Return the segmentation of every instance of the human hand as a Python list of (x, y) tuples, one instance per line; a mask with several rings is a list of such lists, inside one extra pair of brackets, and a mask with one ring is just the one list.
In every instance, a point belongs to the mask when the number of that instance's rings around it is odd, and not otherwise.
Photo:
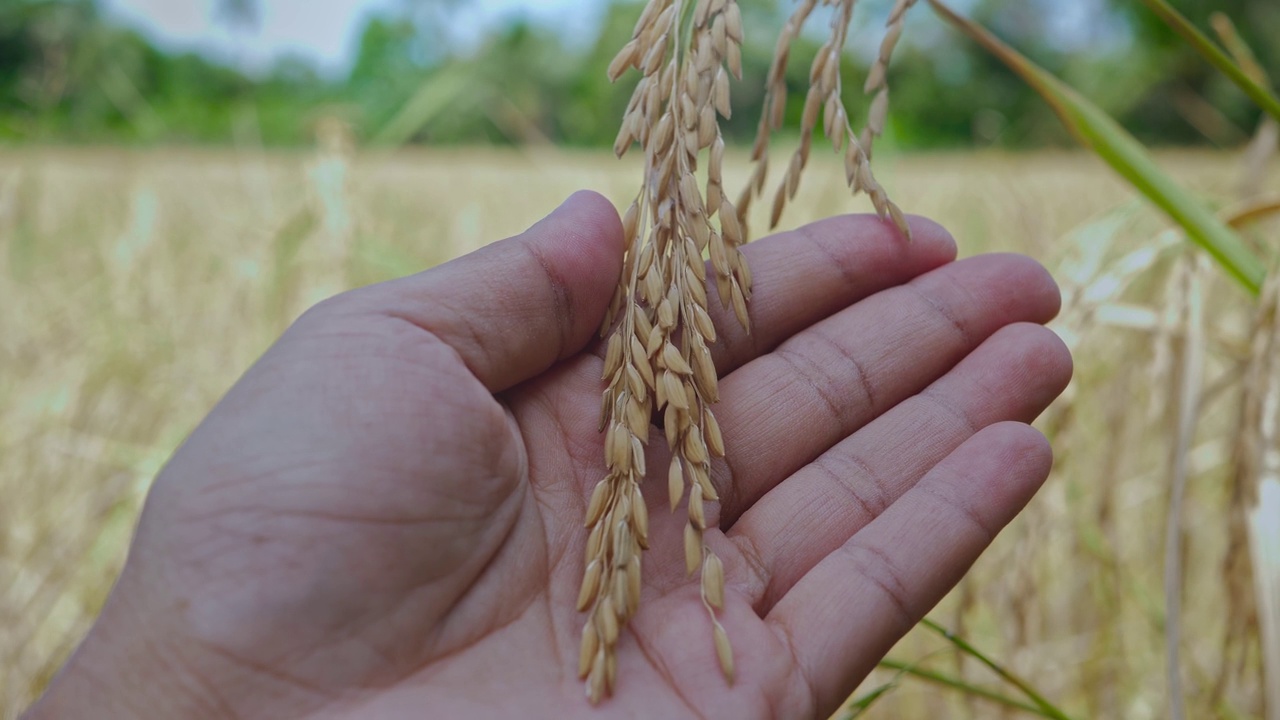
[[(641, 606), (619, 646), (619, 683), (614, 697), (592, 709), (575, 672), (583, 616), (574, 609), (583, 566), (585, 502), (603, 471), (603, 437), (596, 432), (603, 365), (594, 336), (621, 270), (622, 232), (615, 210), (600, 196), (580, 193), (528, 232), (416, 276), (343, 294), (305, 314), (229, 393), (160, 473), (146, 504), (126, 567), (97, 624), (30, 717), (359, 718), (540, 717), (826, 717), (912, 625), (939, 601), (1046, 479), (1052, 458), (1045, 439), (1026, 425), (1062, 391), (1071, 375), (1069, 353), (1042, 324), (1058, 311), (1059, 295), (1047, 272), (1024, 257), (986, 256), (952, 263), (956, 247), (943, 229), (915, 219), (911, 244), (874, 217), (841, 217), (760, 241), (745, 248), (757, 279), (749, 337), (729, 317), (717, 317), (722, 401), (717, 410), (729, 456), (714, 478), (723, 503), (709, 519), (707, 542), (726, 564), (725, 624), (736, 649), (737, 682), (728, 687), (720, 675), (696, 576), (686, 577), (681, 543), (684, 515), (669, 513), (663, 483), (646, 491), (652, 519)], [(655, 441), (648, 467), (667, 465)]]

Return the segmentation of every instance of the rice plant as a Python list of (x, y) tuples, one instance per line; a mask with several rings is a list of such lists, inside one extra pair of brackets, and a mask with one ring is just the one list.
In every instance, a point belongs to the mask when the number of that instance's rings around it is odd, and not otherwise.
[[(752, 202), (733, 201), (742, 231), (769, 226), (781, 187), (787, 223), (876, 206), (849, 200), (846, 154), (853, 138), (875, 159), (877, 182), (902, 206), (954, 228), (965, 253), (1014, 249), (1049, 264), (1064, 291), (1064, 310), (1054, 327), (1078, 356), (1078, 378), (1041, 424), (1059, 452), (1054, 480), (932, 617), (945, 634), (921, 627), (901, 643), (845, 709), (862, 717), (1038, 716), (1160, 718), (1182, 711), (1188, 717), (1276, 717), (1280, 644), (1277, 587), (1280, 474), (1275, 467), (1276, 327), (1275, 236), (1280, 193), (1264, 122), (1257, 142), (1241, 153), (1153, 152), (1126, 143), (1074, 94), (1062, 96), (1067, 122), (1096, 123), (1080, 133), (1121, 175), (1095, 158), (1066, 153), (889, 156), (846, 132), (840, 154), (808, 151), (803, 192), (758, 181), (760, 158), (725, 147), (720, 189), (752, 188)], [(305, 155), (267, 154), (250, 161), (210, 151), (3, 150), (0, 166), (0, 301), (8, 310), (0, 338), (0, 493), (0, 659), (0, 715), (15, 716), (40, 690), (94, 617), (117, 571), (145, 489), (161, 464), (231, 382), (313, 299), (339, 288), (402, 276), (518, 231), (585, 181), (627, 204), (638, 195), (635, 166), (588, 154), (481, 149), (408, 151), (392, 156), (357, 156), (337, 146)], [(1214, 24), (1218, 50), (1263, 89), (1270, 87), (1221, 21)], [(729, 292), (720, 293), (718, 271), (707, 276), (708, 302), (733, 301), (733, 279), (748, 300), (748, 268), (734, 268), (725, 242)], [(705, 211), (713, 143), (699, 149), (699, 193)], [(767, 121), (769, 150), (784, 149), (789, 170), (797, 149)], [(714, 611), (716, 569), (700, 554), (708, 605)], [(663, 345), (665, 371), (699, 386)], [(819, 83), (819, 117), (838, 113)], [(707, 215), (709, 232), (725, 236), (724, 215)], [(681, 459), (684, 497), (699, 480)], [(1029, 69), (1040, 88), (1062, 89)], [(710, 614), (707, 635), (692, 642), (716, 643)], [(1018, 683), (1055, 709), (1036, 703)]]

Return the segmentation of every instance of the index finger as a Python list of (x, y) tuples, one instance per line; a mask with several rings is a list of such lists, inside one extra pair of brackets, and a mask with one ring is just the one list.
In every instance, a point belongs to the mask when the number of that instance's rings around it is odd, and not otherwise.
[(755, 277), (753, 297), (748, 307), (752, 325), (750, 334), (740, 326), (731, 309), (726, 309), (717, 297), (715, 283), (710, 283), (709, 309), (720, 337), (711, 352), (721, 378), (750, 361), (768, 353), (795, 334), (861, 300), (889, 288), (900, 285), (956, 259), (956, 242), (943, 227), (925, 218), (913, 216), (908, 219), (914, 238), (905, 241), (895, 226), (873, 215), (847, 215), (830, 218), (750, 243), (742, 249)]

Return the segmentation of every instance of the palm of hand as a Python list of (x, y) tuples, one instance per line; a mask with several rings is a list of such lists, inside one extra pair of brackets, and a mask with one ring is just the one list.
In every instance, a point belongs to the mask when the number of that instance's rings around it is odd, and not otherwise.
[[(103, 618), (137, 626), (187, 676), (192, 704), (241, 717), (421, 717), (590, 715), (788, 717), (827, 714), (903, 632), (936, 602), (1036, 489), (1047, 471), (1047, 450), (1032, 430), (1003, 421), (1029, 421), (1063, 388), (1070, 358), (1038, 324), (1056, 311), (1056, 292), (1041, 270), (1014, 258), (985, 258), (947, 266), (953, 248), (943, 232), (924, 224), (910, 247), (873, 220), (841, 219), (753, 245), (760, 283), (753, 337), (727, 323), (718, 356), (724, 401), (718, 409), (734, 469), (715, 478), (725, 502), (707, 540), (726, 562), (727, 603), (723, 621), (737, 648), (738, 681), (730, 688), (720, 676), (695, 578), (686, 578), (680, 545), (683, 516), (669, 514), (665, 493), (647, 490), (652, 526), (641, 609), (620, 647), (618, 695), (592, 712), (575, 673), (582, 617), (574, 607), (582, 567), (584, 503), (602, 470), (602, 440), (596, 431), (602, 361), (584, 347), (618, 276), (617, 216), (597, 198), (580, 196), (524, 236), (421, 276), (359, 291), (310, 313), (242, 380), (178, 454), (155, 485), (124, 575)], [(656, 431), (649, 467), (666, 467)]]

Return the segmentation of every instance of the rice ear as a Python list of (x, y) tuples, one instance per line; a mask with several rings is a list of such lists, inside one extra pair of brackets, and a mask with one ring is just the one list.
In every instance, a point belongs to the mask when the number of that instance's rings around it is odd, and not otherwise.
[[(672, 458), (668, 467), (668, 493), (674, 510), (689, 487), (690, 502), (684, 549), (690, 573), (698, 569), (705, 552), (701, 530), (707, 521), (702, 497), (711, 495), (710, 458), (723, 456), (723, 439), (708, 406), (719, 400), (718, 377), (709, 348), (719, 335), (709, 312), (707, 282), (713, 280), (726, 289), (722, 297), (746, 323), (749, 292), (742, 286), (749, 273), (736, 246), (745, 240), (736, 207), (725, 199), (720, 179), (725, 147), (718, 120), (731, 112), (729, 76), (740, 76), (743, 23), (736, 0), (698, 0), (691, 14), (685, 12), (692, 0), (649, 0), (631, 38), (611, 64), (608, 75), (615, 80), (632, 68), (643, 74), (632, 95), (615, 148), (619, 155), (638, 143), (645, 157), (647, 172), (640, 194), (623, 218), (628, 246), (620, 292), (613, 302), (621, 321), (608, 324), (614, 334), (606, 347), (604, 417), (608, 475), (588, 501), (587, 526), (592, 529), (579, 605), (592, 608), (599, 644), (585, 671), (588, 697), (596, 703), (612, 692), (617, 667), (615, 646), (623, 626), (635, 614), (640, 599), (640, 553), (648, 543), (648, 512), (639, 491), (648, 467), (644, 448), (652, 415), (660, 411)], [(698, 184), (698, 164), (704, 156), (709, 164), (705, 190)], [(709, 247), (719, 264), (709, 273), (701, 255)], [(582, 666), (588, 665), (589, 644), (584, 638)]]

